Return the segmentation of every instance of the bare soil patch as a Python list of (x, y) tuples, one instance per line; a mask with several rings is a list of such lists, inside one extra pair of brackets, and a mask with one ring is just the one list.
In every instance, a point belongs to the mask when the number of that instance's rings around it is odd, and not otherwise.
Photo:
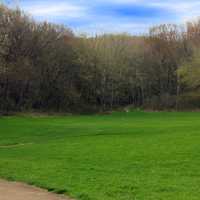
[(45, 190), (31, 186), (22, 183), (3, 181), (5, 180), (0, 180), (0, 200), (73, 200), (69, 198), (61, 195), (57, 195), (49, 192)]

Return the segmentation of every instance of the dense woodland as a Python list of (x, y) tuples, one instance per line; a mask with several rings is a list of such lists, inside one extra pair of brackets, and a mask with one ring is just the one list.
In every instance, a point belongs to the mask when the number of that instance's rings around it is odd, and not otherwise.
[(79, 36), (75, 35), (72, 30), (62, 26), (48, 23), (46, 22), (42, 23), (36, 22), (29, 16), (18, 9), (12, 10), (0, 5), (0, 112), (41, 110), (42, 111), (83, 112), (92, 112), (105, 110), (109, 110), (130, 105), (134, 107), (141, 107), (151, 109), (193, 109), (200, 108), (200, 20), (193, 22), (189, 22), (184, 26), (166, 24), (151, 28), (148, 34), (141, 36), (133, 36), (126, 34), (107, 34), (93, 37)]

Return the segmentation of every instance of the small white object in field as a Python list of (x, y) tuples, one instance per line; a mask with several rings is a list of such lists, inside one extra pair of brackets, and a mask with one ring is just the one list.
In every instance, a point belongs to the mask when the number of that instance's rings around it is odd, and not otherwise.
[(127, 113), (130, 112), (128, 108), (125, 108), (125, 112)]

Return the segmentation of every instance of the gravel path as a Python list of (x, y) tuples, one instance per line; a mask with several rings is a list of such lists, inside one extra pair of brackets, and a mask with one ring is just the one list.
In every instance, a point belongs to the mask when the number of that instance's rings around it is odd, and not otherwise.
[(72, 200), (72, 199), (54, 194), (42, 189), (41, 189), (31, 186), (22, 183), (3, 181), (5, 180), (0, 180), (0, 200)]

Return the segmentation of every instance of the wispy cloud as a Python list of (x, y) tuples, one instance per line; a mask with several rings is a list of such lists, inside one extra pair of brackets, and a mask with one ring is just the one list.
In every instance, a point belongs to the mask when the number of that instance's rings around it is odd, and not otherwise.
[(200, 0), (129, 0), (56, 0), (20, 0), (20, 6), (38, 20), (47, 20), (51, 22), (61, 23), (67, 25), (68, 25), (78, 32), (92, 33), (115, 32), (128, 32), (132, 34), (146, 32), (150, 26), (162, 23), (183, 23), (200, 15)]
[(200, 1), (192, 0), (188, 1), (182, 0), (183, 1), (179, 1), (175, 0), (177, 1), (166, 1), (162, 2), (158, 1), (150, 3), (148, 4), (154, 7), (162, 8), (168, 10), (169, 10), (175, 13), (177, 18), (180, 22), (184, 22), (185, 21), (190, 20), (195, 17), (198, 17), (200, 14)]
[(45, 19), (54, 18), (58, 18), (56, 19), (63, 18), (67, 18), (65, 19), (72, 18), (76, 18), (85, 17), (83, 16), (87, 15), (87, 8), (83, 6), (75, 4), (68, 2), (62, 1), (58, 2), (52, 1), (33, 1), (31, 2), (22, 4), (22, 9), (23, 9), (32, 15), (36, 17), (47, 18)]

